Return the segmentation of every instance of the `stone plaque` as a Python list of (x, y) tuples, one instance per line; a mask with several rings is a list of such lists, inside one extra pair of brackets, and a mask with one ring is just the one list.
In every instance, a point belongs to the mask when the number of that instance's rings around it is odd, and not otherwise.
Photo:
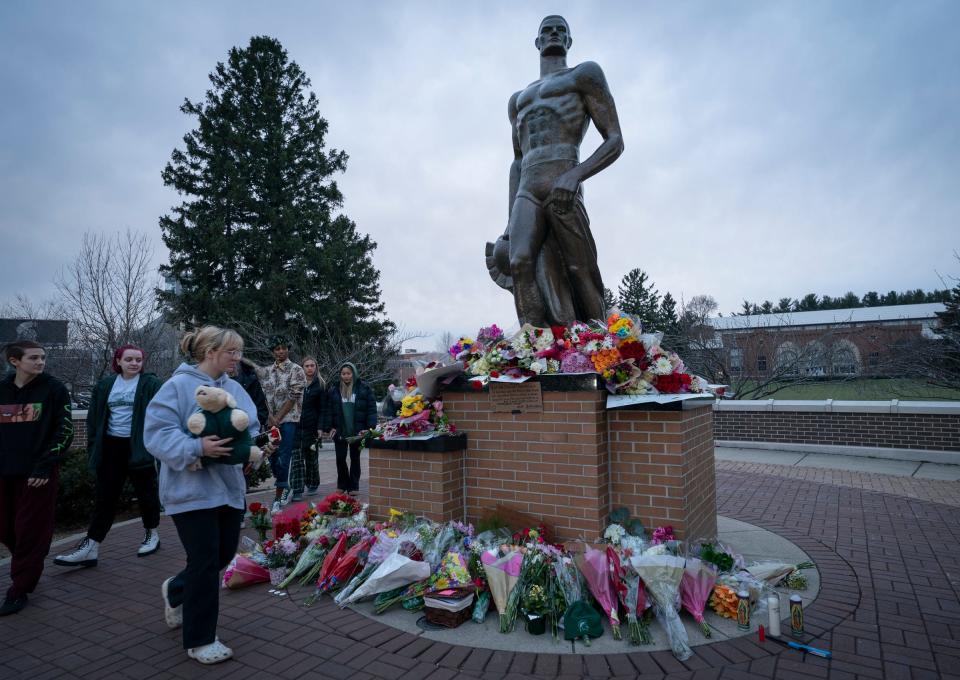
[(490, 382), (489, 387), (489, 393), (493, 412), (510, 413), (526, 413), (543, 412), (541, 385), (536, 382), (527, 382), (514, 384)]

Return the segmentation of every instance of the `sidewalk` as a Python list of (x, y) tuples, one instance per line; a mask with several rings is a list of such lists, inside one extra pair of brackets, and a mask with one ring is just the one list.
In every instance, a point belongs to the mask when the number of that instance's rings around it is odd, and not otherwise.
[[(805, 612), (806, 642), (833, 651), (833, 659), (825, 660), (747, 637), (694, 647), (694, 657), (680, 664), (669, 652), (650, 652), (624, 644), (622, 653), (579, 656), (553, 654), (547, 641), (542, 653), (496, 651), (440, 642), (392, 628), (348, 610), (338, 610), (327, 597), (307, 609), (299, 598), (271, 596), (265, 586), (221, 593), (220, 636), (235, 649), (236, 659), (216, 667), (203, 667), (185, 656), (177, 632), (165, 628), (159, 594), (160, 582), (183, 565), (184, 556), (171, 523), (165, 517), (161, 523), (162, 547), (158, 554), (139, 560), (134, 554), (142, 532), (136, 522), (112, 530), (97, 568), (77, 571), (48, 566), (38, 589), (23, 613), (0, 619), (0, 678), (50, 678), (319, 678), (449, 680), (453, 678), (605, 678), (676, 679), (825, 678), (829, 680), (960, 678), (960, 585), (955, 572), (960, 556), (960, 516), (955, 505), (849, 483), (932, 484), (956, 489), (956, 482), (802, 466), (793, 464), (728, 460), (727, 451), (717, 451), (718, 513), (777, 532), (812, 556), (820, 572), (821, 592)], [(0, 588), (9, 584), (5, 568), (0, 575)], [(332, 455), (320, 461), (332, 467)], [(329, 481), (320, 491), (333, 491)]]

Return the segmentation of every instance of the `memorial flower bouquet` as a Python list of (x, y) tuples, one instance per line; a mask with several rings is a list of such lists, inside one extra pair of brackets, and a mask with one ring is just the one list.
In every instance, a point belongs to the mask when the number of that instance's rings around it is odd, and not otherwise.
[(575, 561), (586, 581), (592, 594), (610, 623), (614, 639), (618, 640), (622, 639), (618, 611), (618, 597), (611, 585), (607, 552), (594, 549), (588, 546), (585, 552), (576, 556)]
[(254, 502), (249, 505), (251, 527), (257, 532), (261, 544), (266, 542), (266, 533), (272, 526), (272, 522), (266, 506), (258, 502)]
[(680, 585), (684, 571), (684, 558), (675, 556), (651, 554), (649, 552), (631, 557), (631, 565), (643, 580), (653, 604), (655, 614), (665, 629), (674, 656), (681, 661), (688, 659), (692, 654), (685, 628), (679, 618), (677, 611)]
[(299, 550), (299, 542), (288, 533), (283, 535), (281, 539), (266, 541), (263, 547), (267, 560), (267, 568), (272, 569), (285, 568), (291, 566), (296, 555)]
[(316, 507), (317, 514), (338, 517), (350, 517), (359, 514), (362, 509), (362, 505), (357, 499), (346, 494), (340, 494), (334, 493), (329, 495), (319, 502)]
[(687, 558), (680, 586), (681, 606), (688, 611), (700, 625), (701, 631), (706, 638), (711, 638), (711, 630), (704, 618), (704, 613), (716, 582), (717, 576), (716, 567), (711, 563), (695, 558)]

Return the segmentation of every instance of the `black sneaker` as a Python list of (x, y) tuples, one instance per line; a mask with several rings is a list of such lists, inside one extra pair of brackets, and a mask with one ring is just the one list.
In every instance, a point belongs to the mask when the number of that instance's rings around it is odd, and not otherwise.
[(12, 615), (22, 610), (28, 604), (28, 598), (26, 594), (24, 594), (16, 598), (6, 597), (2, 604), (0, 607), (0, 616)]

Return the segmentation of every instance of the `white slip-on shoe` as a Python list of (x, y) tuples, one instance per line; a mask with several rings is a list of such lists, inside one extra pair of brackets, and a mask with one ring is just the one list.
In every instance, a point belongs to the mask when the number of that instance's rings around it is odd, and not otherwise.
[(195, 659), (202, 664), (209, 665), (219, 663), (230, 659), (233, 655), (233, 650), (221, 643), (218, 638), (212, 643), (201, 647), (191, 648), (187, 649), (187, 654), (191, 659)]
[(172, 576), (163, 582), (161, 589), (164, 602), (164, 619), (167, 625), (172, 629), (182, 626), (183, 620), (182, 605), (176, 607), (170, 606), (168, 595), (169, 584), (173, 580)]

